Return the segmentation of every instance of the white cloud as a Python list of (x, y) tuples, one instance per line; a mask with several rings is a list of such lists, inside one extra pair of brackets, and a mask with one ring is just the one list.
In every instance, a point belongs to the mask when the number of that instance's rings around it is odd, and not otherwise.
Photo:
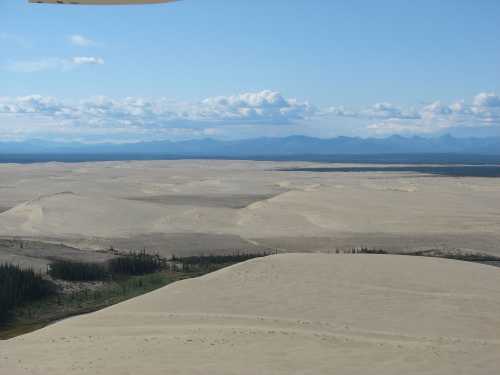
[(464, 100), (461, 100), (451, 104), (449, 107), (451, 109), (452, 113), (465, 115), (469, 115), (472, 113), (471, 108), (470, 106), (466, 104)]
[(11, 98), (0, 98), (0, 115), (19, 118), (29, 116), (24, 126), (27, 133), (40, 131), (39, 124), (42, 117), (44, 124), (52, 123), (51, 132), (58, 128), (61, 133), (76, 132), (89, 134), (102, 133), (116, 134), (119, 128), (124, 134), (134, 134), (142, 139), (160, 134), (164, 136), (168, 134), (206, 136), (219, 134), (221, 129), (234, 127), (241, 128), (249, 126), (261, 127), (266, 126), (279, 126), (300, 122), (314, 115), (315, 109), (307, 103), (283, 97), (280, 93), (269, 91), (245, 93), (233, 96), (222, 96), (208, 98), (199, 102), (183, 103), (162, 98), (153, 100), (141, 98), (112, 99), (105, 97), (96, 97), (76, 102), (69, 102), (39, 95)]
[[(305, 101), (285, 97), (277, 91), (266, 91), (242, 93), (237, 95), (210, 97), (197, 102), (180, 102), (162, 98), (152, 99), (132, 97), (121, 99), (95, 97), (76, 102), (71, 102), (50, 97), (40, 96), (10, 97), (0, 98), (0, 138), (14, 134), (32, 138), (43, 131), (53, 137), (58, 134), (62, 137), (84, 136), (97, 138), (106, 136), (110, 139), (146, 139), (178, 137), (184, 138), (207, 136), (223, 137), (294, 134), (305, 133), (312, 135), (333, 134), (340, 129), (352, 135), (431, 134), (448, 132), (453, 133), (454, 129), (469, 129), (473, 135), (475, 130), (492, 130), (491, 134), (500, 134), (500, 109), (491, 98), (496, 94), (488, 94), (488, 100), (481, 93), (469, 103), (463, 100), (448, 104), (437, 101), (415, 107), (406, 108), (382, 102), (364, 109), (352, 110), (341, 106), (319, 109)], [(93, 64), (92, 59), (81, 63)]]
[(416, 119), (420, 117), (420, 114), (412, 108), (406, 109), (401, 108), (391, 103), (385, 102), (379, 102), (368, 108), (359, 110), (351, 110), (347, 109), (343, 106), (331, 107), (327, 110), (327, 113), (341, 117), (348, 117), (372, 119)]
[(387, 118), (388, 119), (414, 119), (419, 118), (419, 114), (411, 109), (403, 109), (391, 103), (383, 102), (385, 103), (378, 103), (373, 106), (369, 109), (362, 112), (361, 115), (365, 117), (381, 119)]
[(82, 56), (84, 57), (73, 57), (71, 60), (73, 64), (78, 65), (100, 65), (104, 64), (104, 60), (102, 58), (98, 57), (88, 57)]
[(92, 40), (82, 35), (76, 34), (68, 36), (68, 41), (73, 45), (80, 47), (86, 47), (91, 46), (95, 44)]
[(425, 133), (424, 134), (450, 131), (456, 128), (474, 128), (500, 126), (500, 98), (494, 93), (480, 93), (473, 98), (471, 105), (462, 100), (448, 105), (437, 101), (415, 108), (402, 108), (390, 103), (378, 103), (369, 108), (357, 110), (350, 110), (343, 107), (332, 107), (326, 112), (332, 116), (356, 118), (362, 120), (369, 121), (366, 127), (369, 133), (384, 134), (404, 133), (413, 134)]
[(454, 112), (453, 111), (452, 107), (445, 105), (443, 105), (440, 101), (436, 101), (432, 103), (425, 106), (420, 110), (420, 114), (418, 118), (431, 118), (441, 116), (446, 116), (450, 115)]
[(245, 93), (233, 96), (222, 96), (204, 99), (198, 106), (195, 111), (197, 118), (205, 119), (209, 121), (220, 120), (237, 123), (242, 121), (247, 122), (288, 123), (292, 121), (304, 119), (313, 114), (316, 110), (307, 102), (300, 102), (295, 99), (286, 99), (278, 92), (266, 90), (261, 92)]
[(60, 112), (61, 108), (60, 104), (56, 99), (49, 97), (45, 97), (38, 95), (31, 95), (33, 96), (28, 96), (13, 98), (0, 98), (0, 113), (21, 114), (55, 115)]
[(473, 104), (478, 107), (500, 107), (500, 97), (494, 93), (488, 93), (484, 92), (475, 96)]
[(346, 109), (346, 107), (344, 106), (335, 106), (327, 108), (324, 112), (325, 117), (326, 116), (331, 115), (341, 117), (357, 117), (358, 113), (355, 111)]
[(99, 57), (74, 57), (69, 59), (55, 58), (47, 58), (36, 60), (19, 61), (11, 62), (6, 65), (6, 69), (13, 72), (22, 73), (32, 73), (53, 70), (68, 71), (83, 65), (100, 65), (104, 64), (104, 60)]

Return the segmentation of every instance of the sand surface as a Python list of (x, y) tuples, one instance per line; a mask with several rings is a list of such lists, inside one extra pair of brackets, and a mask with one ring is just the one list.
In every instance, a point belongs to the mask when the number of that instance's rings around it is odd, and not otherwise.
[(76, 374), (278, 374), (497, 374), (500, 367), (500, 274), (495, 267), (450, 260), (390, 255), (286, 254), (252, 260), (205, 276), (176, 283), (151, 293), (92, 314), (68, 319), (33, 333), (0, 343), (0, 373), (12, 375), (23, 374), (57, 375)]
[(42, 273), (46, 272), (50, 263), (56, 259), (63, 260), (105, 262), (114, 256), (109, 253), (81, 250), (81, 249), (69, 247), (62, 244), (34, 241), (30, 241), (15, 239), (0, 239), (0, 264), (6, 263), (18, 265), (23, 268), (31, 268)]
[(147, 247), (164, 255), (221, 251), (273, 249), (277, 248), (286, 251), (329, 251), (356, 246), (379, 247), (398, 250), (429, 248), (463, 248), (500, 254), (500, 178), (447, 177), (407, 173), (321, 173), (277, 171), (281, 168), (320, 166), (312, 163), (194, 160), (158, 161), (79, 163), (72, 164), (56, 163), (21, 165), (0, 164), (0, 236), (50, 240), (85, 249), (105, 249), (111, 247), (127, 250)]

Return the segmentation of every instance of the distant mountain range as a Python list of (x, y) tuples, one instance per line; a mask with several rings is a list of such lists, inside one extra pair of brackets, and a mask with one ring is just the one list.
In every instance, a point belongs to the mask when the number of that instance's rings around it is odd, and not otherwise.
[(200, 139), (175, 142), (169, 141), (158, 141), (117, 144), (107, 143), (95, 144), (54, 142), (42, 140), (32, 140), (20, 142), (0, 142), (0, 155), (17, 154), (17, 155), (36, 154), (115, 155), (125, 154), (157, 157), (161, 155), (175, 157), (264, 158), (268, 157), (285, 158), (301, 155), (317, 156), (319, 158), (330, 155), (380, 155), (403, 154), (451, 154), (500, 155), (500, 137), (492, 138), (458, 138), (448, 135), (435, 138), (393, 136), (385, 138), (372, 138), (340, 137), (324, 139), (302, 136), (293, 136), (278, 138), (261, 138), (227, 141), (223, 141), (211, 139)]
[(298, 136), (278, 138), (258, 138), (233, 141), (222, 141), (211, 139), (201, 139), (177, 142), (165, 141), (129, 143), (118, 144), (110, 143), (95, 144), (54, 142), (42, 140), (33, 140), (21, 142), (0, 142), (0, 163), (27, 163), (57, 161), (62, 162), (74, 162), (120, 160), (151, 160), (199, 158), (214, 159), (288, 160), (348, 163), (382, 163), (397, 164), (401, 163), (420, 164), (500, 164), (500, 138), (458, 138), (447, 135), (437, 138), (410, 137), (393, 136), (386, 138), (367, 138), (341, 137), (326, 139)]

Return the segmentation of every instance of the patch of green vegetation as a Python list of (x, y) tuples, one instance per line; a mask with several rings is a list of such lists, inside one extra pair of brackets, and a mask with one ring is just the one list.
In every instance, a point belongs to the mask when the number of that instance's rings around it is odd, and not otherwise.
[[(150, 255), (143, 251), (120, 256), (103, 265), (92, 263), (62, 262), (56, 262), (51, 266), (50, 275), (70, 282), (75, 287), (73, 292), (51, 294), (35, 300), (25, 300), (13, 310), (13, 318), (6, 325), (0, 327), (0, 339), (7, 339), (39, 329), (56, 321), (73, 316), (92, 312), (149, 292), (176, 281), (199, 276), (249, 259), (266, 255), (262, 253), (257, 254), (207, 255), (188, 257), (173, 257), (168, 260), (155, 255)], [(83, 287), (77, 280), (102, 280), (94, 283), (85, 283)], [(39, 275), (37, 280), (46, 281)]]
[(448, 252), (440, 250), (422, 250), (408, 253), (408, 255), (428, 257), (437, 257), (458, 260), (472, 262), (496, 262), (500, 261), (500, 257), (488, 254), (471, 252), (466, 252), (462, 251), (458, 252)]
[(100, 281), (109, 279), (109, 272), (104, 264), (85, 262), (79, 262), (63, 260), (58, 260), (50, 263), (49, 274), (52, 278), (70, 281)]
[(112, 259), (108, 262), (109, 272), (114, 275), (143, 275), (149, 273), (160, 271), (165, 266), (166, 260), (157, 255), (152, 255), (143, 250), (142, 252), (134, 253), (134, 252)]
[(267, 256), (270, 254), (263, 252), (261, 253), (238, 253), (219, 255), (204, 255), (181, 257), (177, 257), (173, 255), (169, 262), (181, 265), (181, 269), (186, 272), (210, 272), (223, 267), (242, 262), (255, 258)]
[(0, 327), (0, 339), (6, 339), (36, 330), (52, 323), (73, 316), (93, 312), (137, 296), (147, 293), (176, 281), (195, 276), (187, 273), (165, 271), (145, 275), (138, 276), (124, 277), (92, 287), (83, 288), (67, 294), (59, 294), (24, 304), (15, 309), (15, 316), (4, 327)]
[(165, 267), (166, 261), (157, 255), (150, 255), (144, 250), (140, 252), (133, 252), (116, 257), (105, 263), (82, 262), (63, 260), (57, 260), (51, 263), (49, 270), (49, 274), (52, 278), (68, 281), (101, 281), (110, 280), (125, 275), (143, 275), (159, 271)]
[(450, 259), (463, 261), (480, 263), (487, 262), (500, 262), (500, 257), (489, 254), (476, 252), (469, 252), (461, 250), (452, 250), (434, 249), (410, 251), (388, 251), (380, 249), (358, 248), (353, 248), (349, 253), (362, 254), (387, 254), (411, 256), (430, 257)]
[(0, 323), (7, 319), (12, 309), (20, 305), (29, 301), (35, 301), (49, 296), (55, 293), (55, 286), (49, 281), (44, 279), (41, 275), (36, 273), (31, 269), (22, 269), (17, 266), (4, 264), (0, 266)]

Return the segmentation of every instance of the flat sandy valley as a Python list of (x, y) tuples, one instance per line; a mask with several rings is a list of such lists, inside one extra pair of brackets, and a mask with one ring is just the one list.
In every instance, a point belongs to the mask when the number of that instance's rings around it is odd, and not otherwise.
[(15, 374), (374, 374), (497, 374), (500, 367), (500, 269), (493, 266), (447, 259), (394, 255), (336, 254), (337, 250), (364, 247), (399, 252), (422, 250), (463, 251), (500, 255), (500, 178), (456, 177), (397, 172), (337, 173), (283, 171), (279, 169), (322, 166), (316, 163), (195, 160), (86, 163), (0, 164), (0, 260), (44, 269), (52, 257), (106, 259), (105, 249), (136, 250), (143, 248), (166, 256), (237, 251), (275, 251), (287, 253), (255, 259), (197, 278), (178, 282), (161, 289), (92, 314), (67, 319), (30, 334), (0, 342), (0, 374)]

